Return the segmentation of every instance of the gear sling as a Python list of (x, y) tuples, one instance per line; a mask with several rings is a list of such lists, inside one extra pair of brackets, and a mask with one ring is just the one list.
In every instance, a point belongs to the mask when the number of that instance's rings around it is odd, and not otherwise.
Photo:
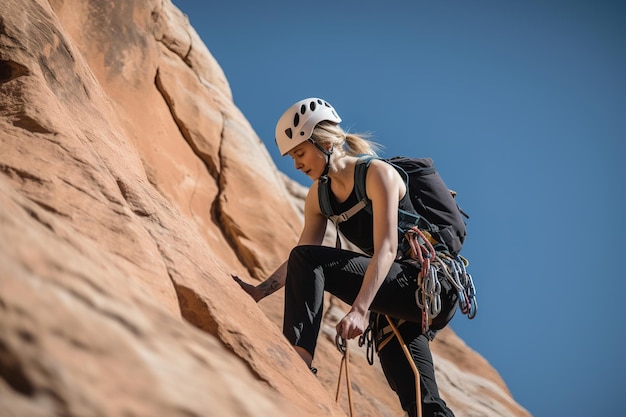
[[(447, 307), (448, 311), (442, 311), (440, 294), (442, 285), (451, 285), (457, 289), (460, 310), (471, 319), (475, 317), (477, 310), (476, 293), (471, 276), (466, 270), (467, 260), (459, 255), (466, 236), (466, 226), (463, 217), (469, 218), (458, 206), (455, 199), (456, 193), (448, 189), (436, 170), (430, 158), (395, 157), (382, 160), (391, 165), (399, 172), (405, 183), (416, 214), (399, 209), (398, 216), (398, 231), (401, 238), (398, 249), (399, 257), (419, 264), (418, 287), (415, 296), (416, 302), (422, 311), (422, 330), (425, 335), (430, 329), (437, 330), (442, 328), (452, 319), (458, 303)], [(355, 191), (358, 203), (343, 213), (335, 214), (331, 204), (328, 183), (320, 181), (318, 188), (318, 199), (322, 213), (335, 224), (337, 232), (336, 247), (340, 248), (339, 225), (363, 209), (372, 215), (372, 205), (366, 194), (365, 183), (367, 170), (374, 156), (367, 155), (359, 158), (355, 168)], [(391, 317), (385, 316), (406, 357), (415, 375), (417, 415), (421, 417), (420, 379), (418, 370), (413, 361), (409, 351)]]

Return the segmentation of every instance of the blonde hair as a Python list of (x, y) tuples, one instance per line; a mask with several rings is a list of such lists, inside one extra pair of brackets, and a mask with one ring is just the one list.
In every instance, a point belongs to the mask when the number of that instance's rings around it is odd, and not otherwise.
[(377, 152), (383, 146), (368, 139), (371, 135), (363, 133), (346, 133), (340, 125), (329, 121), (322, 121), (316, 125), (310, 138), (321, 146), (329, 145), (333, 146), (335, 152), (341, 155), (357, 156), (363, 154), (377, 156)]

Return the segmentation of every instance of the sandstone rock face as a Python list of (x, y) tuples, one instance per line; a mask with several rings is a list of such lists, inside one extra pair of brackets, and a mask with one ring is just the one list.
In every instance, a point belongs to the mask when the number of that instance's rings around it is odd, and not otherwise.
[[(303, 189), (278, 172), (266, 149), (233, 102), (227, 78), (182, 13), (167, 0), (2, 0), (0, 11), (0, 379), (0, 416), (345, 416), (347, 411), (346, 394), (337, 405), (334, 400), (340, 357), (334, 346), (332, 326), (346, 306), (327, 296), (327, 321), (316, 358), (319, 376), (313, 376), (281, 335), (282, 292), (257, 304), (239, 289), (229, 274), (261, 280), (285, 259), (302, 226)], [(515, 402), (495, 369), (447, 329), (432, 345), (442, 394), (459, 416), (528, 416), (527, 412)], [(357, 416), (396, 416), (403, 415), (378, 366), (367, 366), (362, 351), (353, 345), (351, 367)]]

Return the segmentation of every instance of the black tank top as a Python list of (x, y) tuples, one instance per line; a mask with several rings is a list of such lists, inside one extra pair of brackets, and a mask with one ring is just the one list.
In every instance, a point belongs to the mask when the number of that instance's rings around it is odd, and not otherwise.
[[(347, 220), (339, 224), (339, 229), (346, 239), (359, 248), (368, 255), (372, 256), (374, 251), (373, 234), (373, 217), (366, 209), (362, 209)], [(354, 186), (352, 191), (348, 198), (343, 202), (338, 202), (334, 194), (329, 191), (331, 206), (334, 213), (342, 213), (351, 208), (358, 202)], [(399, 209), (412, 213), (416, 213), (411, 202), (408, 192), (407, 191), (399, 202)], [(402, 241), (403, 236), (398, 228), (398, 244)], [(329, 189), (330, 191), (330, 178), (329, 180)]]

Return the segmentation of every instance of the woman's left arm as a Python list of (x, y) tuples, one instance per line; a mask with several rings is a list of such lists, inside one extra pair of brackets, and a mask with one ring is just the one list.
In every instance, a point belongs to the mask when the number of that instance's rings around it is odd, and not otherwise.
[(373, 160), (367, 172), (366, 181), (367, 196), (372, 201), (374, 254), (366, 271), (362, 285), (349, 313), (338, 323), (337, 330), (341, 336), (348, 339), (356, 337), (363, 333), (367, 325), (366, 315), (380, 287), (384, 281), (397, 255), (398, 200), (406, 191), (405, 185), (397, 171), (391, 165), (379, 160)]

